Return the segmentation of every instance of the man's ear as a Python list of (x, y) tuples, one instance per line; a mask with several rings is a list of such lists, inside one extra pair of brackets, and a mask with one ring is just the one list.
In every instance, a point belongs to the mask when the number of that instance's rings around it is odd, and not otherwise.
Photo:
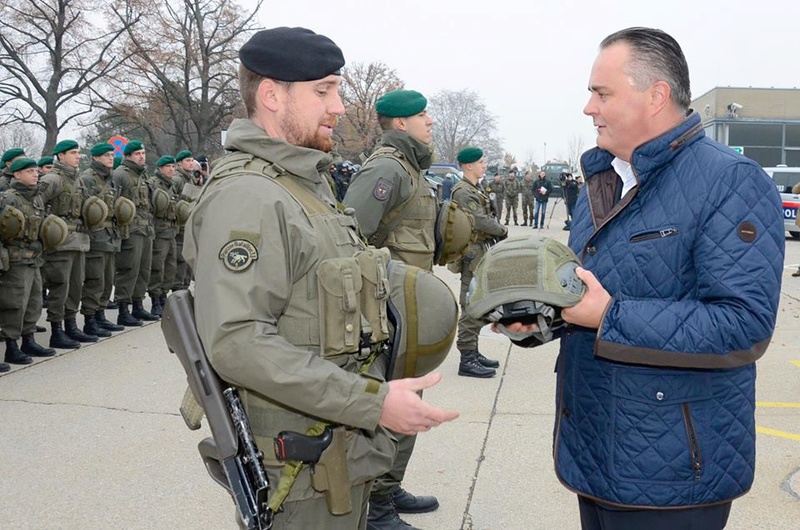
[(657, 81), (650, 87), (651, 95), (651, 106), (653, 115), (660, 113), (671, 101), (671, 88), (666, 81)]
[(273, 112), (277, 110), (280, 97), (279, 91), (280, 87), (274, 80), (265, 77), (259, 84), (257, 89), (256, 100), (265, 108)]
[(392, 120), (393, 124), (394, 130), (407, 131), (407, 122), (406, 118), (400, 117), (396, 117)]

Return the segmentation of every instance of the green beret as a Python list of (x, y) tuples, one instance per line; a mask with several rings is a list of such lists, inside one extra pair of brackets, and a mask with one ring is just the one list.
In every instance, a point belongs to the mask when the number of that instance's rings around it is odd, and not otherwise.
[(114, 158), (113, 169), (116, 169), (122, 163), (123, 159), (123, 158), (119, 156), (115, 156)]
[(416, 115), (425, 110), (427, 104), (427, 100), (421, 93), (411, 90), (396, 90), (385, 94), (378, 99), (376, 103), (376, 110), (377, 114), (388, 117), (407, 117)]
[(37, 162), (31, 159), (23, 157), (24, 158), (18, 158), (11, 163), (10, 170), (12, 173), (33, 167), (37, 167)]
[(480, 148), (474, 147), (468, 147), (461, 150), (457, 155), (457, 161), (462, 164), (465, 164), (475, 162), (479, 160), (483, 157), (483, 152)]
[(60, 142), (58, 142), (54, 148), (52, 153), (54, 156), (60, 153), (63, 153), (74, 149), (79, 148), (79, 144), (74, 140), (63, 140)]
[(239, 52), (240, 61), (248, 69), (262, 76), (281, 81), (296, 82), (318, 80), (332, 74), (338, 75), (345, 62), (341, 49), (330, 39), (305, 28), (279, 27), (256, 32), (242, 47)]
[(184, 159), (187, 158), (193, 157), (191, 151), (187, 150), (183, 150), (179, 152), (178, 152), (176, 156), (175, 157), (175, 162), (179, 162)]
[(156, 167), (161, 167), (167, 164), (175, 164), (177, 160), (173, 157), (168, 155), (165, 155), (158, 159), (156, 163)]
[(90, 152), (92, 157), (98, 157), (108, 152), (114, 152), (114, 146), (108, 143), (98, 143), (91, 148)]
[(43, 156), (45, 157), (41, 157), (37, 163), (38, 167), (42, 167), (46, 165), (52, 165), (54, 162), (54, 158), (51, 156)]
[(136, 151), (144, 149), (143, 143), (138, 140), (134, 140), (127, 143), (124, 149), (124, 155), (129, 155)]
[(3, 164), (10, 161), (15, 158), (21, 156), (25, 154), (23, 148), (12, 148), (5, 151), (2, 156), (1, 160)]

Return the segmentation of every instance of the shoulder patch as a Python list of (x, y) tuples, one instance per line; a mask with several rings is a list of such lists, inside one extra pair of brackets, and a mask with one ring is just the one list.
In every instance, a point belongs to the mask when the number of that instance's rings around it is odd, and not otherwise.
[(242, 272), (251, 266), (253, 262), (258, 259), (258, 252), (256, 247), (249, 241), (242, 239), (235, 239), (225, 244), (221, 249), (218, 256), (223, 262), (226, 268), (234, 272)]
[(757, 234), (757, 230), (754, 224), (748, 221), (744, 221), (738, 226), (737, 231), (739, 238), (743, 241), (747, 243), (752, 243), (756, 238)]
[(471, 201), (469, 202), (468, 203), (468, 208), (473, 211), (477, 211), (478, 210), (478, 206), (476, 202), (475, 201)]
[(382, 178), (381, 177), (376, 184), (373, 191), (373, 195), (377, 200), (384, 201), (388, 198), (391, 193), (394, 185), (390, 182)]

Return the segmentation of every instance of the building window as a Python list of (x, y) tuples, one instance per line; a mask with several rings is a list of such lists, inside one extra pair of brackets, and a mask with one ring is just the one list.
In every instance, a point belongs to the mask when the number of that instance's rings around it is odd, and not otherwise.
[(729, 128), (728, 145), (737, 146), (756, 146), (760, 147), (779, 146), (783, 146), (783, 141), (782, 124), (738, 123), (730, 123)]

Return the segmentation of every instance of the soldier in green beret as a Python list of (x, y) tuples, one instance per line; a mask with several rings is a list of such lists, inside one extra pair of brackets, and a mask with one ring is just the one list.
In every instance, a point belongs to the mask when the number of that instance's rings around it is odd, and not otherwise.
[[(7, 259), (0, 264), (3, 279), (0, 284), (0, 334), (6, 342), (5, 363), (30, 364), (32, 356), (43, 357), (54, 356), (55, 350), (43, 347), (34, 340), (34, 332), (42, 310), (41, 301), (42, 282), (40, 270), (42, 263), (42, 244), (39, 238), (39, 228), (45, 214), (44, 204), (36, 189), (39, 178), (36, 162), (23, 156), (15, 158), (8, 168), (14, 179), (9, 189), (0, 196), (0, 239), (3, 243)], [(0, 371), (8, 371), (8, 365), (0, 365)], [(16, 343), (22, 336), (22, 348)]]
[(77, 319), (85, 273), (85, 254), (90, 248), (90, 238), (82, 217), (83, 198), (77, 184), (78, 168), (80, 164), (81, 154), (79, 144), (74, 140), (63, 140), (56, 145), (53, 151), (55, 158), (53, 171), (42, 177), (39, 187), (45, 206), (49, 208), (50, 212), (64, 220), (68, 226), (69, 234), (62, 245), (44, 250), (45, 263), (43, 267), (44, 286), (48, 291), (47, 319), (51, 324), (50, 346), (56, 348), (74, 349), (79, 347), (80, 343), (97, 341), (98, 337), (84, 332), (77, 326)]
[(157, 161), (155, 174), (150, 180), (150, 186), (152, 190), (152, 201), (154, 213), (154, 228), (155, 238), (153, 243), (152, 258), (148, 293), (152, 301), (151, 313), (160, 317), (166, 300), (167, 294), (172, 287), (175, 279), (177, 260), (176, 237), (179, 231), (179, 224), (177, 218), (177, 203), (180, 197), (173, 184), (176, 168), (175, 158), (171, 156), (163, 156)]
[(459, 320), (457, 340), (457, 347), (461, 355), (458, 375), (471, 377), (484, 378), (495, 376), (499, 361), (489, 359), (481, 354), (478, 347), (478, 337), (483, 322), (468, 316), (465, 310), (467, 293), (477, 264), (489, 245), (500, 239), (505, 239), (508, 230), (492, 215), (491, 200), (479, 187), (478, 182), (486, 171), (487, 165), (483, 158), (483, 151), (476, 147), (468, 147), (458, 152), (457, 159), (465, 177), (454, 186), (452, 195), (453, 201), (473, 216), (477, 237), (461, 260), (447, 266), (450, 271), (459, 273), (461, 282), (460, 297), (461, 314)]
[[(143, 320), (154, 321), (160, 319), (144, 308), (143, 301), (149, 283), (154, 235), (152, 206), (146, 170), (146, 151), (141, 141), (133, 140), (126, 144), (124, 151), (124, 159), (118, 168), (113, 171), (112, 178), (120, 195), (132, 201), (136, 207), (135, 217), (129, 228), (129, 235), (121, 242), (121, 250), (116, 259), (115, 290), (115, 299), (119, 306), (119, 310), (117, 324), (128, 326), (141, 326)], [(132, 303), (133, 309), (129, 309)]]
[[(203, 181), (199, 169), (199, 163), (195, 160), (191, 151), (182, 149), (175, 157), (177, 164), (176, 173), (172, 180), (174, 186), (180, 198), (190, 203), (194, 202), (199, 195)], [(192, 279), (192, 271), (183, 258), (184, 225), (180, 225), (176, 241), (177, 264), (174, 284), (171, 289), (175, 291), (188, 288)]]
[[(395, 90), (380, 97), (376, 103), (376, 112), (383, 134), (377, 148), (352, 178), (343, 201), (346, 206), (354, 208), (362, 233), (372, 245), (389, 248), (393, 258), (429, 271), (433, 271), (433, 260), (435, 249), (435, 228), (438, 203), (435, 191), (421, 173), (430, 167), (432, 160), (431, 142), (433, 121), (426, 112), (427, 100), (421, 93), (411, 90)], [(415, 496), (405, 491), (401, 485), (416, 439), (415, 435), (408, 436), (398, 433), (398, 452), (391, 471), (377, 478), (371, 494), (368, 527), (373, 528), (405, 528), (406, 523), (401, 520), (397, 513), (422, 513), (437, 510), (439, 503), (435, 496)]]
[(10, 165), (15, 159), (25, 157), (24, 149), (20, 148), (10, 148), (3, 153), (2, 158), (0, 158), (0, 163), (2, 163), (2, 173), (0, 173), (0, 193), (9, 188), (11, 183), (13, 180), (13, 175), (10, 170)]
[(84, 202), (85, 219), (90, 239), (90, 249), (86, 254), (85, 278), (81, 298), (81, 312), (84, 316), (84, 333), (104, 337), (110, 336), (112, 331), (121, 331), (125, 328), (108, 320), (105, 315), (113, 287), (115, 270), (115, 258), (121, 247), (121, 228), (116, 221), (115, 206), (119, 194), (112, 180), (111, 175), (114, 157), (114, 147), (107, 143), (99, 143), (92, 147), (90, 153), (92, 158), (91, 165), (80, 175), (78, 183)]
[(44, 176), (52, 171), (54, 164), (54, 158), (51, 156), (43, 156), (37, 161), (38, 170), (40, 177)]

